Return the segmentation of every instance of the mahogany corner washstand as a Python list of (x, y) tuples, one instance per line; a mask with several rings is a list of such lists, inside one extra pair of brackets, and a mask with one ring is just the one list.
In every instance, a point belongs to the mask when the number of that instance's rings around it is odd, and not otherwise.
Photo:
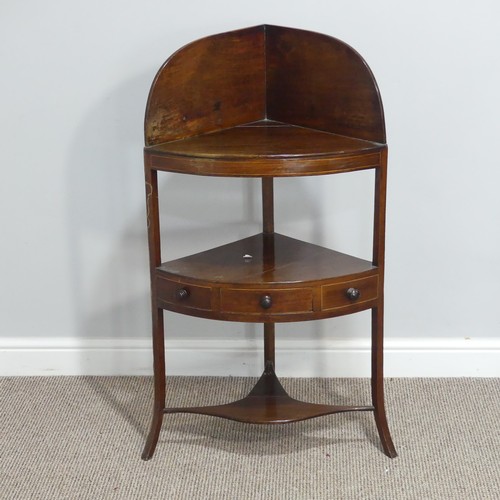
[[(145, 169), (151, 284), (155, 394), (152, 423), (142, 457), (146, 460), (152, 458), (158, 439), (164, 414), (182, 412), (210, 415), (251, 423), (286, 423), (339, 412), (356, 411), (373, 411), (383, 450), (390, 457), (397, 456), (386, 421), (383, 390), (383, 309), (385, 214), (387, 151), (383, 111), (379, 92), (371, 71), (358, 53), (338, 39), (312, 32), (266, 25), (206, 37), (185, 46), (164, 63), (152, 84), (145, 116)], [(264, 372), (254, 389), (242, 400), (218, 406), (165, 408), (165, 374), (163, 310), (210, 319), (264, 323)], [(371, 406), (343, 406), (307, 403), (291, 398), (279, 383), (274, 371), (275, 323), (323, 319), (367, 310), (372, 310)], [(157, 175), (158, 171), (211, 176), (258, 177), (262, 180), (263, 229), (261, 234), (169, 262), (161, 262)], [(372, 261), (368, 261), (274, 233), (273, 178), (331, 174), (375, 169), (375, 195), (373, 253)]]

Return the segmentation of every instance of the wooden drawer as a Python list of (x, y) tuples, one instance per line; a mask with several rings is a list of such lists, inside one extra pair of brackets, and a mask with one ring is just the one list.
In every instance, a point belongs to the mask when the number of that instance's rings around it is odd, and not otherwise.
[(205, 310), (211, 310), (211, 301), (212, 289), (208, 287), (183, 283), (174, 281), (159, 277), (157, 280), (157, 290), (158, 298), (162, 301), (180, 307)]
[(266, 289), (243, 289), (223, 288), (221, 291), (221, 311), (229, 313), (280, 314), (289, 314), (309, 312), (313, 310), (312, 293), (312, 288)]
[(322, 310), (328, 310), (345, 307), (355, 304), (360, 304), (373, 300), (377, 298), (378, 280), (378, 276), (370, 276), (370, 277), (353, 280), (346, 282), (322, 286)]

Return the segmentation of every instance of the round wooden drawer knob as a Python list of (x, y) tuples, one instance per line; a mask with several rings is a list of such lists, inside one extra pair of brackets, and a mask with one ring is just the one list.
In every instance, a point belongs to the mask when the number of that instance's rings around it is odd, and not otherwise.
[(185, 300), (189, 297), (189, 290), (188, 290), (184, 288), (179, 288), (181, 289), (177, 289), (175, 293), (175, 298), (180, 301)]
[(260, 302), (260, 306), (264, 309), (269, 309), (272, 305), (272, 299), (270, 295), (265, 295), (261, 297)]
[(346, 294), (349, 300), (353, 301), (358, 300), (361, 294), (359, 289), (352, 287), (351, 287), (347, 289)]

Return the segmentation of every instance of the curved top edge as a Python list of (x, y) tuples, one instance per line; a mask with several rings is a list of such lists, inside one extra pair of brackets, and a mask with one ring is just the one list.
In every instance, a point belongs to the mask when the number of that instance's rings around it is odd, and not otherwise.
[(156, 74), (149, 93), (145, 117), (145, 144), (149, 146), (204, 134), (267, 118), (292, 124), (386, 144), (386, 138), (383, 108), (378, 86), (370, 68), (361, 55), (348, 44), (332, 36), (308, 30), (268, 24), (254, 26), (206, 36), (186, 44), (173, 53), (162, 65)]

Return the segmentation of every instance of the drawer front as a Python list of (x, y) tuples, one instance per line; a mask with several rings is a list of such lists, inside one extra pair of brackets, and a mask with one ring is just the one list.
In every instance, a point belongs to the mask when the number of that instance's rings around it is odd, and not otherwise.
[(272, 314), (289, 314), (309, 312), (313, 310), (312, 289), (306, 288), (272, 289), (239, 289), (223, 288), (221, 291), (221, 311), (228, 313)]
[(157, 288), (158, 298), (164, 302), (180, 307), (205, 310), (211, 310), (211, 296), (212, 288), (172, 281), (164, 278), (157, 278)]
[(361, 304), (373, 300), (377, 298), (378, 276), (370, 276), (370, 277), (353, 280), (346, 282), (322, 286), (322, 310), (327, 310), (345, 307), (355, 304)]

